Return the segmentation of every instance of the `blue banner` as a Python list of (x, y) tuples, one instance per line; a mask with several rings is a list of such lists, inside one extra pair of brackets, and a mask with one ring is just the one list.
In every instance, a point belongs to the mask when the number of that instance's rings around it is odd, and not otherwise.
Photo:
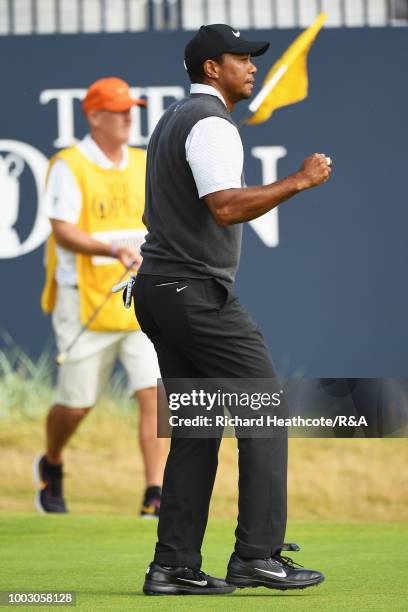
[[(406, 29), (324, 29), (309, 54), (310, 95), (304, 102), (276, 111), (268, 123), (241, 128), (246, 157), (245, 170), (247, 184), (268, 183), (296, 171), (309, 153), (322, 151), (334, 159), (333, 178), (323, 186), (298, 195), (271, 214), (246, 227), (237, 292), (263, 330), (278, 371), (289, 376), (300, 372), (310, 377), (408, 377), (406, 364), (408, 293), (405, 278), (408, 218), (405, 184), (408, 90), (403, 63), (408, 53)], [(42, 316), (39, 303), (43, 279), (43, 246), (50, 227), (41, 212), (41, 195), (49, 156), (87, 133), (79, 102), (88, 84), (103, 76), (118, 76), (128, 81), (136, 94), (148, 97), (148, 111), (135, 108), (131, 145), (146, 146), (151, 132), (166, 106), (188, 93), (189, 82), (183, 68), (183, 47), (192, 34), (185, 32), (122, 34), (0, 37), (1, 102), (0, 155), (0, 257), (1, 313), (0, 327), (30, 354), (38, 355), (52, 336), (49, 318)], [(257, 91), (268, 69), (298, 34), (295, 30), (249, 31), (248, 38), (271, 41), (271, 50), (258, 60)], [(233, 113), (237, 119), (246, 111), (247, 103), (241, 102)]]

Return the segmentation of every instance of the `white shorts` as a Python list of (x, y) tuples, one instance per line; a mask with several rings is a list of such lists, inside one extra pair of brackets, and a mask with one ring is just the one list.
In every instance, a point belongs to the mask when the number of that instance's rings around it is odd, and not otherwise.
[[(92, 407), (95, 403), (109, 379), (115, 362), (118, 357), (127, 374), (130, 394), (145, 388), (156, 386), (160, 373), (156, 354), (152, 343), (142, 331), (122, 332), (96, 332), (85, 330), (70, 352), (66, 360), (59, 368), (55, 402), (64, 406), (75, 408)], [(58, 287), (56, 306), (52, 316), (52, 320), (58, 351), (63, 353), (81, 329), (79, 314), (79, 292), (75, 287)]]

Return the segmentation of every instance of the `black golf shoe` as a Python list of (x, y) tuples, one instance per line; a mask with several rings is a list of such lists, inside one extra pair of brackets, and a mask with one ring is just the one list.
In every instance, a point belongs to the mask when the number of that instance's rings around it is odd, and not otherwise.
[(324, 579), (324, 575), (317, 571), (305, 569), (300, 566), (287, 557), (279, 556), (266, 559), (241, 559), (237, 554), (233, 553), (230, 559), (227, 572), (226, 582), (239, 588), (250, 587), (264, 587), (281, 590), (294, 589), (301, 589), (320, 584)]
[(35, 500), (35, 504), (38, 511), (42, 513), (68, 513), (63, 495), (63, 474), (62, 465), (54, 465), (49, 463), (45, 456), (40, 456), (34, 462), (33, 468), (34, 478), (37, 489)]
[(235, 586), (227, 584), (225, 580), (212, 577), (204, 573), (200, 570), (191, 568), (167, 566), (162, 566), (155, 563), (151, 563), (147, 570), (143, 590), (146, 595), (197, 595), (226, 594), (231, 593), (235, 590)]

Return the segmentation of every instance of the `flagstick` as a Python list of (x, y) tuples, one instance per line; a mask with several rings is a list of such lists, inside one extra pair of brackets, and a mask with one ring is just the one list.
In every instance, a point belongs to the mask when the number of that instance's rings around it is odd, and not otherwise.
[(282, 64), (277, 71), (273, 76), (264, 86), (252, 101), (249, 105), (247, 111), (238, 123), (240, 128), (245, 123), (248, 118), (256, 112), (266, 98), (281, 79), (288, 69), (288, 65)]

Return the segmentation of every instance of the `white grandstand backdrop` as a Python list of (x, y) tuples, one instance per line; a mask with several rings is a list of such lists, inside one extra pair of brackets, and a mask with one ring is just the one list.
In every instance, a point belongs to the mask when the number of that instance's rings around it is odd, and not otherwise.
[(327, 27), (354, 27), (369, 26), (374, 27), (408, 25), (408, 0), (0, 0), (0, 35), (19, 34), (88, 33), (156, 30), (197, 29), (202, 23), (228, 23), (238, 28), (284, 28), (307, 27), (319, 12), (326, 11), (328, 15)]

